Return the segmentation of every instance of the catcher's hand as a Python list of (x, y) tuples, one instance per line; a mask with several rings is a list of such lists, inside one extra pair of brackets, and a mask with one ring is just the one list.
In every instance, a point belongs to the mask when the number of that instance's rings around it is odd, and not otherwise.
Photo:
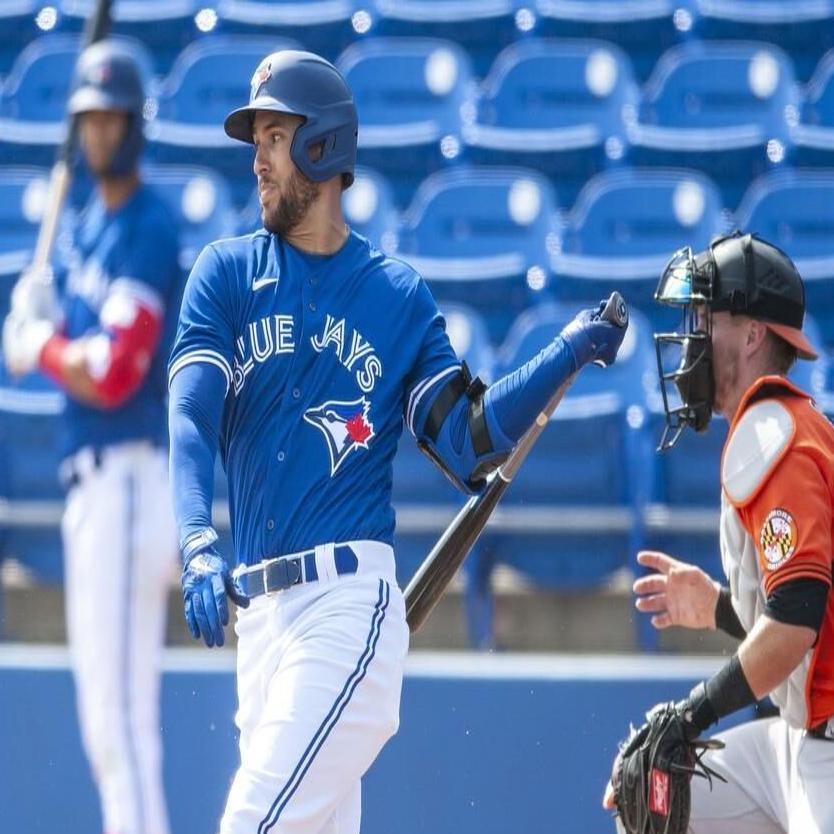
[(618, 829), (631, 834), (686, 834), (690, 815), (690, 779), (695, 775), (711, 780), (714, 775), (723, 781), (723, 777), (700, 761), (705, 749), (722, 747), (723, 743), (717, 740), (697, 741), (699, 730), (691, 721), (689, 701), (676, 704), (671, 702), (655, 706), (646, 716), (647, 720), (638, 730), (632, 729), (630, 735), (621, 745), (613, 767), (611, 781), (606, 792), (604, 805), (617, 811)]

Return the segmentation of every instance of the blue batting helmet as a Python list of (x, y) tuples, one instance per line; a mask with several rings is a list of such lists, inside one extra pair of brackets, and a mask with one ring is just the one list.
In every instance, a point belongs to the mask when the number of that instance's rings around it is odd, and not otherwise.
[[(261, 110), (286, 113), (301, 116), (305, 121), (296, 130), (290, 150), (290, 156), (296, 166), (312, 181), (322, 182), (340, 174), (345, 176), (347, 186), (352, 183), (356, 157), (358, 121), (353, 96), (344, 79), (333, 65), (319, 56), (309, 52), (283, 49), (264, 58), (253, 75), (248, 105), (235, 110), (227, 116), (224, 125), (226, 133), (232, 138), (251, 143), (254, 114)], [(316, 160), (310, 159), (309, 148), (319, 143), (323, 145), (321, 156)]]
[(143, 145), (143, 111), (145, 96), (139, 68), (129, 51), (116, 41), (104, 39), (88, 47), (80, 56), (76, 69), (72, 92), (68, 104), (69, 114), (79, 114), (96, 110), (111, 110), (125, 112), (128, 116), (128, 127), (121, 145), (111, 160), (108, 173), (115, 175), (124, 175), (136, 169)]

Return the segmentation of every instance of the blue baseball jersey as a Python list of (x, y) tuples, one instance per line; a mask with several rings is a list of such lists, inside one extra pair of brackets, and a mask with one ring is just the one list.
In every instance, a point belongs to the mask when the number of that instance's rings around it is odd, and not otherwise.
[(183, 277), (178, 261), (178, 241), (175, 220), (160, 197), (149, 186), (141, 185), (122, 206), (111, 213), (96, 193), (82, 213), (74, 233), (72, 247), (66, 255), (61, 278), (63, 310), (65, 316), (64, 335), (71, 339), (103, 333), (101, 314), (105, 304), (140, 304), (161, 320), (161, 335), (149, 369), (139, 388), (121, 405), (112, 409), (97, 408), (67, 396), (64, 425), (64, 452), (70, 454), (85, 446), (98, 448), (126, 441), (146, 439), (161, 446), (167, 442), (167, 395), (166, 366), (176, 328), (178, 309), (183, 287)]
[(460, 366), (446, 334), (444, 321), (425, 283), (408, 265), (385, 256), (359, 235), (351, 233), (337, 254), (317, 257), (294, 248), (278, 236), (264, 232), (211, 244), (199, 256), (186, 287), (169, 372), (170, 379), (190, 363), (213, 364), (226, 379), (226, 395), (218, 443), (228, 480), (232, 533), (238, 561), (250, 565), (269, 555), (296, 552), (325, 542), (367, 539), (392, 543), (395, 518), (391, 503), (392, 463), (405, 418), (415, 411), (423, 394)]

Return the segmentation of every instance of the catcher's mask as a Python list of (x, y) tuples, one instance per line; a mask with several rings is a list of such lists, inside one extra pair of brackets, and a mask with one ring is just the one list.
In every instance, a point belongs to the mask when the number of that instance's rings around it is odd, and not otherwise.
[[(674, 254), (663, 271), (655, 295), (655, 300), (661, 303), (682, 308), (682, 320), (680, 330), (669, 333), (658, 333), (654, 335), (660, 385), (666, 419), (666, 423), (658, 449), (664, 451), (674, 446), (684, 428), (691, 425), (698, 433), (705, 430), (711, 418), (715, 391), (710, 316), (705, 314), (710, 306), (715, 268), (711, 247), (696, 257), (690, 247), (684, 247)], [(677, 390), (679, 402), (673, 402), (668, 387), (671, 381)], [(675, 361), (672, 369), (668, 370), (670, 357)]]
[[(663, 451), (672, 447), (688, 425), (700, 433), (706, 430), (712, 415), (715, 391), (711, 326), (712, 313), (725, 311), (734, 315), (743, 314), (762, 321), (776, 336), (789, 343), (802, 359), (817, 359), (816, 353), (802, 332), (805, 308), (805, 295), (801, 278), (791, 259), (777, 247), (755, 236), (738, 232), (714, 240), (706, 250), (694, 255), (690, 246), (677, 250), (664, 269), (655, 293), (655, 301), (682, 309), (682, 326), (678, 332), (654, 334), (661, 390), (666, 418), (666, 425), (658, 449)], [(671, 401), (669, 382), (673, 382), (677, 392), (676, 401)]]

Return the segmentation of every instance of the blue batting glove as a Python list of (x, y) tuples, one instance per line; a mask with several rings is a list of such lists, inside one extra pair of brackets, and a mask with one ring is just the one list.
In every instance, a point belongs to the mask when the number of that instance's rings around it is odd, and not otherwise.
[(209, 547), (190, 556), (184, 565), (181, 582), (186, 623), (193, 639), (202, 637), (208, 647), (223, 646), (225, 641), (224, 629), (229, 620), (227, 596), (243, 609), (249, 606), (249, 600), (231, 574), (225, 561), (214, 547)]
[(614, 362), (627, 329), (599, 317), (606, 304), (603, 300), (598, 307), (582, 310), (562, 331), (560, 336), (570, 348), (574, 358), (574, 372), (578, 370), (591, 361), (607, 366)]

